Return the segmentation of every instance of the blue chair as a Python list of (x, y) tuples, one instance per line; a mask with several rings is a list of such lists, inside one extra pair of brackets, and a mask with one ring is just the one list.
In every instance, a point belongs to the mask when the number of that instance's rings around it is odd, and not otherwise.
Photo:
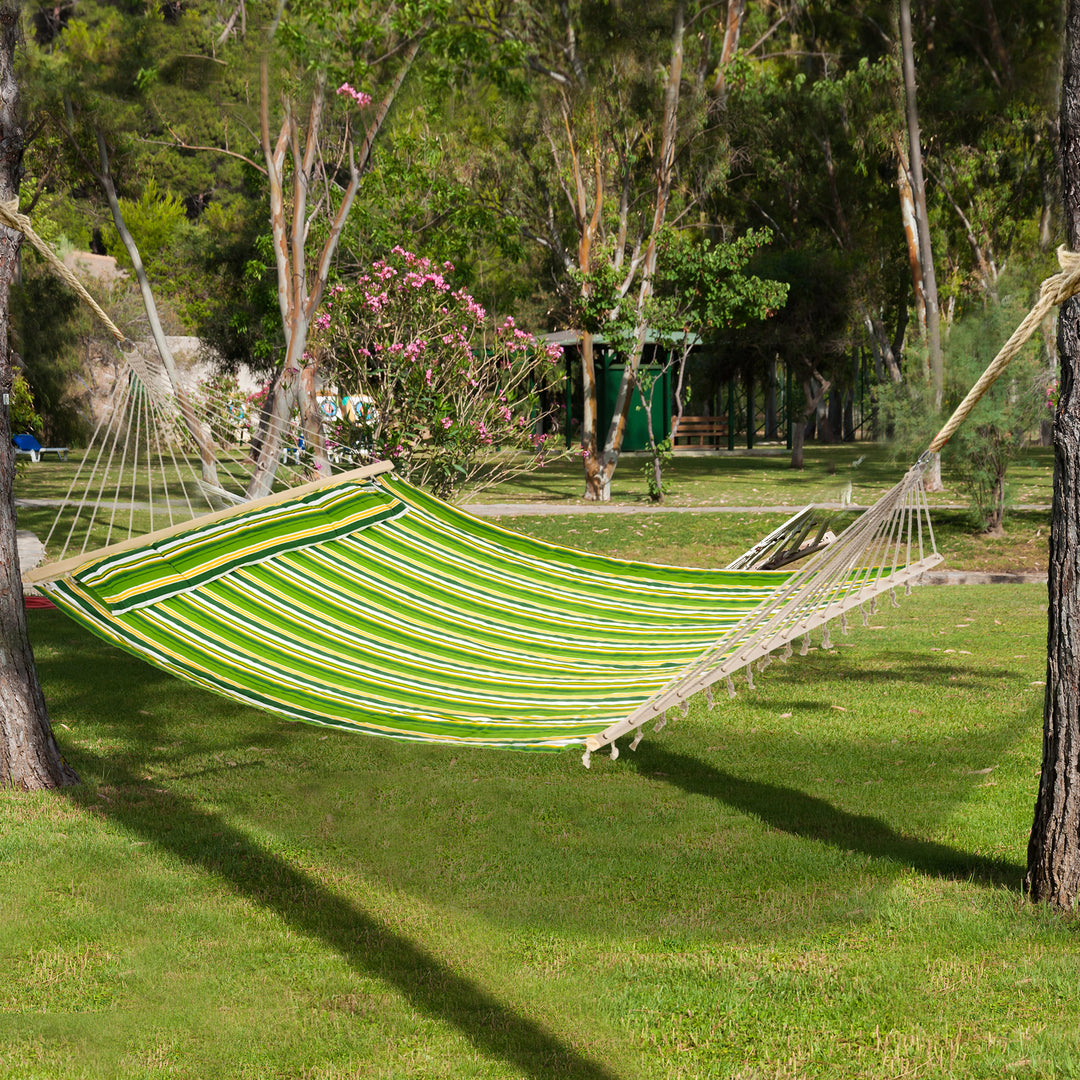
[(66, 460), (69, 452), (67, 447), (43, 447), (32, 434), (20, 434), (12, 437), (12, 441), (17, 456), (29, 456), (34, 463), (40, 461), (43, 454), (50, 453), (56, 453), (58, 460)]

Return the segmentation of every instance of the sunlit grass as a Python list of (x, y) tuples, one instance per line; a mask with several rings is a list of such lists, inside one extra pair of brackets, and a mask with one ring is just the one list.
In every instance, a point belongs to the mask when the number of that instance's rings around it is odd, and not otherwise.
[[(790, 455), (782, 451), (763, 455), (717, 453), (701, 455), (677, 454), (665, 471), (668, 504), (679, 506), (800, 506), (811, 502), (871, 504), (900, 480), (910, 462), (898, 456), (892, 447), (876, 444), (807, 445), (804, 470), (791, 470)], [(553, 461), (539, 470), (462, 499), (484, 503), (530, 501), (543, 502), (580, 501), (584, 491), (584, 471), (580, 458), (573, 455)], [(1052, 493), (1053, 452), (1051, 448), (1029, 447), (1008, 469), (1009, 498), (1016, 505), (1049, 505)], [(649, 504), (643, 473), (648, 463), (646, 455), (637, 454), (620, 457), (611, 489), (614, 503)], [(933, 505), (968, 505), (956, 476), (946, 464), (942, 475), (947, 490), (930, 497)]]
[[(585, 514), (576, 513), (500, 517), (500, 524), (566, 546), (612, 553), (623, 558), (673, 564), (708, 567), (725, 566), (789, 517), (789, 513), (744, 512), (714, 513), (688, 508), (677, 513)], [(944, 569), (1008, 573), (1046, 573), (1050, 515), (1048, 510), (1013, 512), (1004, 536), (991, 536), (973, 531), (968, 515), (964, 511), (936, 510), (932, 516), (937, 547), (945, 558)], [(832, 518), (832, 527), (839, 530), (851, 521), (855, 515), (837, 511)]]

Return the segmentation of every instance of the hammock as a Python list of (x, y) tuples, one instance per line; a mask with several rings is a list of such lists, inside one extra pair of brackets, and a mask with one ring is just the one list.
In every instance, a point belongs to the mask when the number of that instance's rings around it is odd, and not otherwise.
[[(44, 589), (55, 604), (101, 637), (180, 677), (240, 701), (311, 723), (404, 739), (521, 749), (600, 748), (782, 645), (939, 562), (915, 473), (895, 490), (890, 513), (865, 516), (801, 571), (748, 569), (702, 570), (635, 563), (576, 551), (518, 535), (439, 501), (376, 465), (217, 514), (97, 553), (30, 572), (26, 581)], [(766, 561), (807, 530), (805, 512), (752, 550), (758, 563)]]
[[(1038, 302), (919, 460), (890, 492), (825, 547), (809, 507), (723, 570), (700, 570), (633, 563), (570, 550), (514, 534), (442, 503), (375, 465), (233, 507), (237, 495), (203, 473), (194, 484), (204, 499), (227, 509), (108, 547), (115, 518), (109, 517), (104, 549), (90, 555), (100, 498), (83, 536), (83, 554), (28, 573), (25, 582), (45, 589), (56, 604), (99, 635), (183, 679), (293, 719), (401, 739), (525, 749), (585, 746), (584, 759), (633, 731), (635, 748), (644, 725), (704, 692), (744, 669), (748, 681), (783, 646), (785, 660), (799, 638), (806, 653), (810, 631), (822, 628), (821, 647), (830, 648), (829, 624), (939, 564), (921, 480), (923, 470), (1053, 306), (1080, 291), (1080, 258), (1059, 249), (1063, 272), (1043, 282)], [(199, 425), (212, 423), (128, 349), (126, 374), (118, 382), (129, 418), (108, 428), (93, 470), (122, 484), (129, 450), (145, 430), (144, 460), (157, 456), (168, 492), (170, 452), (173, 475), (185, 458), (178, 412), (200, 445)], [(0, 219), (23, 231), (55, 263), (59, 263), (12, 204), (0, 203)], [(73, 278), (72, 282), (119, 339), (130, 345)], [(778, 569), (806, 550), (814, 552), (799, 570)], [(216, 418), (226, 429), (236, 421), (227, 411)]]

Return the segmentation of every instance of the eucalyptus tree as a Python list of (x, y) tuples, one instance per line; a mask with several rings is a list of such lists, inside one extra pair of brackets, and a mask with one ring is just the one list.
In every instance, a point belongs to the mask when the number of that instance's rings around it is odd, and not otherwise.
[(507, 136), (509, 163), (502, 178), (509, 207), (523, 224), (526, 236), (546, 251), (564, 317), (592, 308), (600, 279), (615, 281), (615, 293), (632, 304), (634, 326), (609, 426), (601, 432), (594, 339), (598, 323), (574, 327), (580, 332), (584, 411), (581, 437), (586, 499), (607, 500), (617, 464), (645, 339), (648, 307), (655, 288), (661, 236), (666, 226), (702, 225), (696, 214), (705, 194), (723, 180), (726, 156), (713, 119), (717, 74), (733, 57), (744, 5), (720, 6), (683, 0), (595, 5), (567, 0), (561, 3), (509, 3), (491, 17), (491, 33), (519, 46), (530, 81), (530, 97)]

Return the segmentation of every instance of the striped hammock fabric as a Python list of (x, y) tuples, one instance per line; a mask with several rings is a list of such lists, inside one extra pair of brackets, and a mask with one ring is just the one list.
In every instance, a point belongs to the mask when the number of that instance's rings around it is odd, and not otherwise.
[(274, 505), (218, 515), (157, 541), (96, 558), (41, 586), (58, 606), (99, 635), (181, 678), (240, 701), (312, 723), (403, 739), (515, 748), (551, 749), (582, 743), (628, 714), (675, 677), (787, 580), (790, 572), (701, 570), (638, 564), (566, 549), (518, 535), (444, 504), (389, 474), (325, 486)]

